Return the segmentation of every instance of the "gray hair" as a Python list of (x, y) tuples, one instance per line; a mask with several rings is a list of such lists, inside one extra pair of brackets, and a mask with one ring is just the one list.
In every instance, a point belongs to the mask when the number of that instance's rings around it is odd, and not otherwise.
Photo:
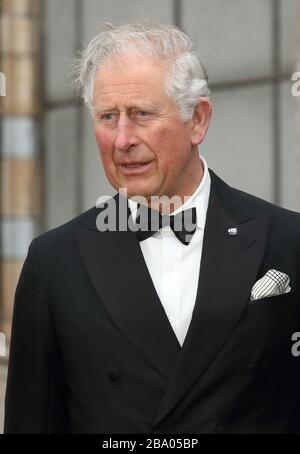
[(210, 90), (208, 84), (207, 74), (199, 56), (194, 47), (192, 39), (184, 32), (172, 25), (154, 24), (147, 22), (131, 22), (116, 27), (110, 23), (104, 23), (104, 30), (95, 36), (84, 51), (80, 53), (73, 65), (74, 87), (78, 93), (84, 100), (87, 105), (91, 106), (93, 83), (99, 66), (107, 59), (121, 55), (126, 51), (142, 57), (146, 55), (167, 63), (165, 83), (166, 92), (178, 108), (183, 122), (191, 119), (195, 109), (202, 97), (209, 98)]

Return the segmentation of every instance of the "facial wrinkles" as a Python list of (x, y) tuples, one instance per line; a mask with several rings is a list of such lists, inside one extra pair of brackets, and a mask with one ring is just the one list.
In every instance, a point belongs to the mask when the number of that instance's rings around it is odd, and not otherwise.
[(105, 85), (99, 83), (99, 85), (97, 88), (99, 95), (95, 100), (96, 107), (99, 103), (104, 102), (102, 103), (109, 102), (112, 98), (116, 98), (117, 103), (123, 100), (124, 98), (128, 100), (141, 97), (142, 99), (146, 97), (148, 92), (152, 88), (148, 84), (140, 82), (141, 83), (135, 82), (119, 83), (115, 83), (111, 80), (109, 88), (105, 88)]
[[(98, 137), (98, 141), (104, 162), (109, 175), (110, 181), (114, 183), (114, 187), (125, 186), (133, 193), (154, 194), (168, 194), (172, 195), (174, 191), (183, 192), (181, 173), (188, 173), (190, 145), (189, 134), (189, 128), (182, 124), (178, 110), (174, 103), (167, 95), (164, 89), (161, 67), (146, 62), (144, 68), (138, 69), (141, 64), (141, 60), (135, 60), (133, 65), (126, 61), (125, 71), (112, 71), (110, 67), (104, 67), (96, 81), (94, 94), (95, 108), (105, 113), (113, 113), (115, 121), (109, 123), (109, 119), (99, 115), (99, 121), (95, 124)], [(117, 164), (125, 160), (145, 161), (149, 159), (154, 161), (150, 171), (141, 177), (124, 175)], [(144, 115), (137, 111), (151, 112), (148, 118), (141, 119)], [(119, 133), (117, 147), (115, 140), (119, 128)]]
[[(132, 106), (151, 109), (158, 112), (162, 110), (161, 107), (162, 100), (167, 101), (167, 105), (171, 106), (172, 102), (168, 98), (163, 90), (163, 86), (159, 86), (154, 80), (140, 81), (135, 77), (127, 79), (125, 83), (114, 80), (114, 76), (110, 74), (109, 75), (106, 80), (101, 79), (101, 72), (98, 79), (95, 83), (94, 111), (103, 110), (125, 110)], [(149, 97), (149, 93), (155, 93), (156, 99), (153, 104), (153, 96)]]

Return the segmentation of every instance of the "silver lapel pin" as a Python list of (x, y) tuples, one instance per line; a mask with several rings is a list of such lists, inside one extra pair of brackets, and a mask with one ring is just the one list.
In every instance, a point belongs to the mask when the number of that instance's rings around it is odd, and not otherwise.
[(236, 228), (229, 228), (228, 231), (229, 235), (234, 236), (238, 234), (238, 229)]

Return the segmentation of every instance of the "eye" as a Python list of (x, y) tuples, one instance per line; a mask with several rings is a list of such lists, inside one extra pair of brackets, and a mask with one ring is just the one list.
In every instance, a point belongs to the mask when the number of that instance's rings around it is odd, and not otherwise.
[(106, 121), (110, 121), (114, 119), (115, 115), (112, 113), (104, 113), (106, 114), (101, 114), (100, 117), (100, 119)]
[(149, 120), (153, 117), (153, 113), (149, 112), (150, 111), (141, 110), (137, 110), (135, 114), (136, 119), (139, 121), (145, 121)]
[(100, 122), (107, 123), (112, 123), (114, 122), (116, 118), (116, 114), (109, 112), (105, 113), (98, 113), (96, 116), (96, 121), (102, 123)]

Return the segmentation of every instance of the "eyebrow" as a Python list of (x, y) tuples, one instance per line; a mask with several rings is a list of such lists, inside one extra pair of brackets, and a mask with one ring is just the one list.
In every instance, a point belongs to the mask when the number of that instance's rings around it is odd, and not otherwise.
[(93, 111), (94, 113), (98, 113), (109, 112), (117, 110), (115, 107), (108, 107), (104, 106), (102, 107), (93, 107)]
[[(126, 106), (126, 111), (131, 110), (156, 110), (158, 109), (158, 105), (151, 104), (151, 103), (144, 102), (139, 105), (136, 104), (131, 106)], [(111, 112), (119, 110), (115, 107), (111, 106), (99, 106), (93, 108), (93, 112), (97, 114), (107, 112)]]

